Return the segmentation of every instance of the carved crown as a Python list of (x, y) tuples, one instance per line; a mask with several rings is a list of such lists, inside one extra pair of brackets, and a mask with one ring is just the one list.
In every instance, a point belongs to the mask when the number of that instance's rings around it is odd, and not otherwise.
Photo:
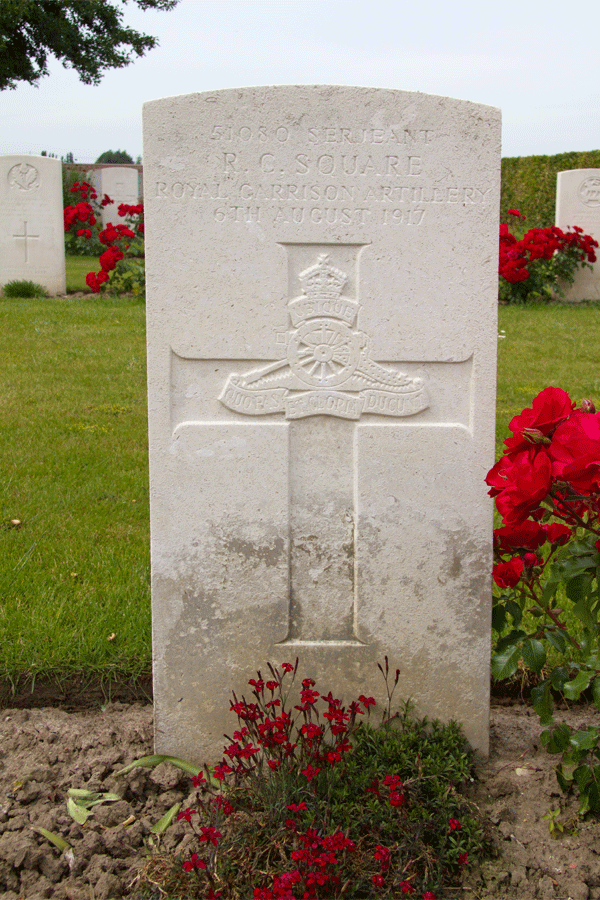
[(303, 292), (307, 297), (320, 298), (329, 298), (334, 299), (340, 296), (348, 276), (341, 270), (336, 268), (329, 263), (329, 255), (321, 253), (316, 264), (310, 267), (299, 274)]

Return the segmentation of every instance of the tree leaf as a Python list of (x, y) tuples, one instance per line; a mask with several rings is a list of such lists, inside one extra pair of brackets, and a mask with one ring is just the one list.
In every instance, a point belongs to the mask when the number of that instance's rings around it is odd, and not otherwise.
[(549, 753), (555, 753), (564, 752), (569, 746), (570, 739), (572, 731), (570, 727), (564, 723), (561, 723), (556, 726), (543, 732), (541, 736), (542, 744)]
[(499, 653), (492, 655), (491, 668), (492, 677), (496, 680), (503, 680), (510, 677), (516, 671), (521, 652), (519, 646), (510, 645)]
[(540, 718), (540, 724), (544, 727), (553, 724), (553, 711), (554, 705), (551, 693), (549, 681), (546, 681), (533, 688), (531, 694), (532, 704), (535, 710), (538, 714)]
[(544, 633), (546, 638), (553, 647), (561, 653), (564, 653), (566, 649), (566, 639), (560, 630), (556, 630), (546, 629)]
[(565, 697), (570, 700), (579, 699), (581, 694), (589, 685), (594, 673), (582, 669), (577, 674), (574, 679), (566, 682), (563, 687), (563, 692)]
[(589, 727), (584, 730), (580, 730), (571, 735), (570, 740), (570, 744), (578, 751), (585, 751), (593, 749), (596, 745), (598, 741), (598, 736), (599, 732), (598, 728)]
[(541, 641), (534, 639), (529, 639), (523, 646), (522, 654), (526, 665), (537, 674), (540, 673), (546, 661), (546, 652)]

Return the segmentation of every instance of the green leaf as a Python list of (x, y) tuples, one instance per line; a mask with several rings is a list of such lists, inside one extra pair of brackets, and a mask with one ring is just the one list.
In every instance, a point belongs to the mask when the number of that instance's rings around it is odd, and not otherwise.
[(550, 680), (552, 687), (556, 690), (562, 691), (565, 683), (569, 680), (569, 670), (564, 666), (558, 666), (550, 673)]
[(544, 586), (540, 600), (540, 605), (545, 608), (550, 602), (556, 593), (560, 580), (560, 579), (556, 577), (551, 580), (548, 580)]
[(563, 687), (563, 692), (565, 697), (570, 700), (579, 699), (582, 692), (588, 687), (593, 676), (593, 673), (588, 670), (580, 670), (577, 674), (574, 679), (566, 682)]
[(591, 609), (590, 598), (585, 596), (573, 605), (573, 612), (587, 628), (594, 628), (596, 625), (596, 618), (593, 614)]
[(571, 734), (571, 728), (563, 722), (553, 728), (543, 732), (541, 736), (542, 744), (549, 753), (557, 753), (565, 751), (569, 745)]
[(580, 730), (571, 735), (570, 740), (570, 744), (578, 751), (585, 751), (593, 749), (596, 745), (598, 740), (599, 729), (597, 728), (589, 727), (584, 730)]
[(600, 711), (600, 676), (596, 676), (593, 681), (591, 687), (592, 697), (596, 706)]
[(496, 632), (501, 633), (505, 626), (507, 619), (506, 607), (502, 604), (494, 604), (492, 611), (492, 627)]
[(197, 776), (201, 771), (200, 767), (196, 766), (181, 759), (166, 755), (152, 755), (150, 756), (142, 757), (115, 773), (116, 776), (127, 774), (135, 768), (140, 767), (154, 767), (164, 762), (168, 762), (192, 776)]
[(495, 649), (495, 653), (501, 653), (508, 647), (514, 646), (520, 643), (522, 639), (527, 637), (526, 633), (525, 631), (512, 629), (510, 633), (500, 638), (497, 642)]
[(532, 688), (531, 697), (533, 707), (540, 717), (540, 724), (545, 727), (553, 723), (553, 709), (554, 705), (550, 689), (550, 683), (546, 681)]
[(523, 612), (521, 606), (514, 600), (511, 599), (506, 602), (506, 609), (508, 613), (512, 616), (513, 620), (513, 624), (516, 629), (520, 628)]
[(565, 591), (569, 599), (576, 604), (587, 598), (593, 579), (586, 571), (572, 578), (565, 584)]
[(523, 658), (527, 666), (537, 674), (540, 673), (546, 661), (546, 652), (541, 642), (535, 639), (529, 639), (523, 646)]
[(155, 834), (160, 834), (164, 833), (179, 811), (182, 803), (178, 802), (172, 806), (150, 830)]
[(31, 826), (33, 830), (39, 833), (53, 844), (61, 853), (70, 848), (70, 846), (64, 839), (52, 832), (40, 826)]
[(551, 645), (561, 653), (564, 653), (566, 649), (566, 640), (563, 634), (558, 630), (546, 629), (544, 633), (546, 638)]
[(91, 813), (88, 809), (76, 803), (70, 796), (67, 800), (67, 811), (78, 824), (83, 825)]
[(491, 669), (492, 677), (496, 680), (503, 680), (513, 675), (517, 668), (521, 652), (519, 646), (510, 645), (502, 651), (492, 656), (491, 665)]
[(559, 785), (562, 791), (566, 793), (570, 790), (573, 779), (573, 773), (576, 767), (576, 764), (566, 764), (563, 762), (558, 765), (556, 769), (556, 774)]

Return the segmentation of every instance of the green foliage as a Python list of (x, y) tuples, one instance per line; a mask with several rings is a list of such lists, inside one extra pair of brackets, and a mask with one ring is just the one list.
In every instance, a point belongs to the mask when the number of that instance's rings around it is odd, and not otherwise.
[(80, 182), (83, 177), (83, 173), (77, 169), (71, 168), (67, 166), (63, 165), (62, 170), (62, 181), (63, 203), (63, 208), (74, 203), (74, 195), (71, 191), (71, 189), (76, 182)]
[(23, 280), (13, 280), (4, 285), (2, 291), (5, 298), (20, 298), (27, 299), (45, 297), (49, 295), (44, 287), (31, 281)]
[(134, 165), (134, 160), (125, 150), (119, 150), (115, 151), (109, 150), (104, 152), (96, 159), (96, 164), (124, 164)]
[(508, 157), (502, 159), (501, 190), (501, 219), (506, 220), (509, 209), (515, 208), (528, 213), (527, 227), (549, 227), (555, 223), (556, 188), (556, 176), (558, 172), (572, 169), (600, 167), (600, 149), (586, 152), (570, 152), (550, 156)]
[[(98, 84), (105, 70), (123, 67), (131, 63), (133, 54), (139, 57), (157, 45), (157, 39), (122, 25), (123, 11), (111, 0), (11, 0), (3, 0), (0, 4), (0, 90), (14, 88), (22, 81), (35, 84), (48, 73), (47, 57), (52, 55), (61, 60), (64, 66), (74, 68), (84, 84)], [(142, 9), (170, 10), (176, 5), (177, 0), (133, 0)]]
[(143, 258), (125, 258), (118, 263), (116, 268), (111, 274), (109, 284), (110, 292), (115, 295), (132, 294), (135, 298), (145, 298), (145, 262)]

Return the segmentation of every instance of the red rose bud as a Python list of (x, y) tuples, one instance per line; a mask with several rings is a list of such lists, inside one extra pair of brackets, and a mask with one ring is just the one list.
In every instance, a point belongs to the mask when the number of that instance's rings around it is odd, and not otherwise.
[(596, 410), (593, 402), (587, 399), (583, 399), (581, 405), (581, 411), (588, 413), (595, 414)]

